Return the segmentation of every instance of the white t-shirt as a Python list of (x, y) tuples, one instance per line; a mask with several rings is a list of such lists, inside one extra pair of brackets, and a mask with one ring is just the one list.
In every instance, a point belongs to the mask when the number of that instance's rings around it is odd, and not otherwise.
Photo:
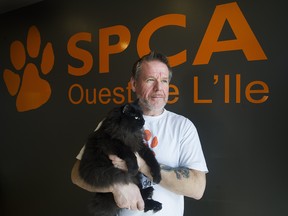
[[(166, 110), (162, 114), (157, 116), (144, 116), (145, 122), (144, 128), (145, 130), (145, 141), (154, 152), (159, 163), (172, 167), (184, 167), (201, 171), (208, 172), (208, 170), (197, 131), (193, 123), (188, 118)], [(183, 216), (184, 212), (184, 198), (182, 195), (178, 195), (167, 190), (159, 185), (153, 184), (154, 190), (153, 199), (162, 203), (162, 210), (155, 213), (149, 211), (145, 213), (141, 211), (135, 211), (124, 209), (119, 213), (119, 216), (146, 216), (150, 215), (159, 216)], [(149, 186), (150, 182), (144, 177), (143, 183), (144, 187)], [(77, 159), (81, 159), (83, 148), (79, 154), (78, 153)]]

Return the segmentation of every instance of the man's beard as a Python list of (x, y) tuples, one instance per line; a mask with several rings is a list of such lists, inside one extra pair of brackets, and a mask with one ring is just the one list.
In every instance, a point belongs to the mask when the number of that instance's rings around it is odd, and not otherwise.
[(152, 104), (148, 101), (150, 100), (143, 99), (139, 99), (139, 103), (142, 108), (144, 112), (146, 111), (150, 112), (148, 111), (161, 111), (161, 113), (162, 113), (166, 104), (164, 101), (160, 107), (158, 104)]

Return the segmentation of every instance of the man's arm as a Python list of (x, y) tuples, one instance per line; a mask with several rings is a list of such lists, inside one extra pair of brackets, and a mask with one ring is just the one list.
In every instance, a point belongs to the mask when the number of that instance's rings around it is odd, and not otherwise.
[(112, 188), (97, 188), (92, 186), (87, 183), (81, 178), (79, 174), (79, 170), (80, 160), (76, 160), (76, 161), (72, 169), (71, 176), (72, 183), (73, 183), (81, 188), (90, 192), (111, 192)]
[(118, 184), (112, 185), (106, 188), (95, 187), (88, 184), (81, 178), (79, 174), (79, 170), (80, 160), (77, 160), (74, 165), (71, 172), (71, 179), (73, 183), (81, 188), (90, 192), (97, 192), (104, 193), (109, 192), (113, 193), (114, 199), (119, 208), (127, 208), (133, 210), (143, 210), (144, 208), (144, 202), (141, 195), (138, 187), (134, 184), (130, 184), (120, 185)]
[(206, 174), (203, 172), (186, 168), (185, 167), (173, 168), (166, 166), (161, 166), (161, 170), (162, 180), (159, 184), (171, 191), (185, 196), (193, 198), (198, 200), (201, 199), (204, 193), (206, 185)]
[[(189, 169), (184, 167), (174, 168), (168, 167), (170, 166), (161, 165), (161, 173), (162, 179), (160, 185), (173, 192), (182, 195), (193, 198), (198, 200), (201, 199), (204, 193), (206, 185), (206, 176), (205, 172)], [(150, 168), (146, 164), (144, 160), (137, 154), (136, 154), (138, 162), (139, 167), (139, 171), (145, 175), (152, 180), (153, 179), (150, 173)]]

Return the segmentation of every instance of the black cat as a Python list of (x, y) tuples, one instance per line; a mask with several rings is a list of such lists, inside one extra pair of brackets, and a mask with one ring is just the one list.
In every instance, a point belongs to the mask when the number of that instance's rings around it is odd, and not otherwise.
[[(150, 168), (151, 174), (153, 177), (153, 182), (158, 183), (161, 181), (160, 167), (152, 151), (143, 143), (143, 126), (145, 122), (143, 117), (141, 108), (138, 104), (138, 100), (119, 107), (117, 107), (111, 110), (103, 121), (99, 129), (95, 131), (89, 136), (79, 167), (79, 174), (84, 181), (91, 185), (99, 187), (107, 187), (113, 184), (118, 183), (126, 184), (130, 183), (134, 183), (139, 186), (145, 205), (144, 212), (151, 210), (156, 212), (162, 209), (162, 204), (152, 199), (153, 187), (144, 188), (143, 190), (140, 182), (140, 174), (138, 171), (138, 166), (135, 154), (137, 152), (145, 161)], [(97, 193), (96, 192), (91, 204), (91, 212), (96, 216), (115, 216), (120, 209), (116, 204), (112, 193)], [(116, 155), (127, 163), (128, 172), (114, 167), (108, 156), (112, 154)]]

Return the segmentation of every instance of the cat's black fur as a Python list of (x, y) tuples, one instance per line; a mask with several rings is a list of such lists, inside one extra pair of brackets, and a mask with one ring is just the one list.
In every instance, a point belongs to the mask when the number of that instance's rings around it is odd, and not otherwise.
[[(118, 107), (115, 108), (110, 111), (102, 123), (99, 129), (95, 131), (89, 136), (79, 167), (79, 174), (84, 181), (91, 185), (98, 187), (107, 187), (113, 184), (118, 183), (124, 184), (133, 183), (137, 184), (140, 188), (141, 194), (145, 204), (144, 212), (151, 210), (156, 212), (162, 209), (162, 204), (152, 199), (153, 187), (149, 187), (145, 189), (141, 188), (140, 178), (138, 170), (137, 160), (135, 155), (136, 151), (145, 161), (150, 168), (151, 174), (153, 177), (153, 182), (157, 183), (161, 182), (160, 167), (152, 151), (143, 143), (143, 126), (145, 122), (137, 100), (135, 102)], [(92, 213), (96, 216), (115, 216), (120, 209), (116, 204), (112, 193), (95, 193), (95, 195), (90, 206)], [(126, 161), (128, 172), (114, 167), (108, 156), (113, 154)]]

